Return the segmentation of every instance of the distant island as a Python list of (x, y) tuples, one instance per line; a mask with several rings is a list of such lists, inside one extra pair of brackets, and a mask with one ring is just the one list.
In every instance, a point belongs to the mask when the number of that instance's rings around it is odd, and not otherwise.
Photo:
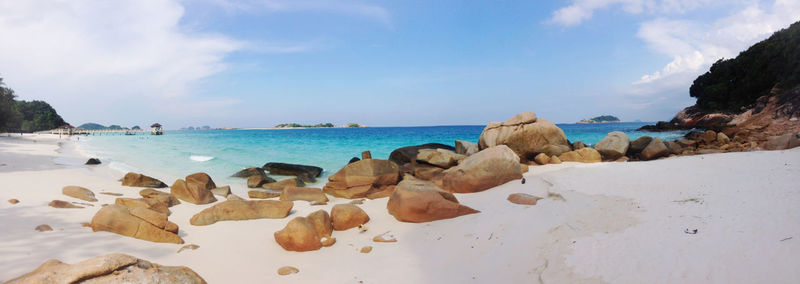
[(349, 123), (345, 125), (341, 126), (335, 126), (334, 124), (327, 122), (329, 123), (321, 123), (313, 125), (306, 125), (295, 123), (289, 123), (279, 124), (273, 127), (273, 129), (282, 129), (303, 128), (359, 128), (367, 126), (356, 123)]
[(618, 123), (622, 121), (618, 118), (614, 116), (610, 115), (601, 115), (603, 116), (598, 116), (590, 119), (586, 119), (576, 122), (580, 124), (603, 123)]

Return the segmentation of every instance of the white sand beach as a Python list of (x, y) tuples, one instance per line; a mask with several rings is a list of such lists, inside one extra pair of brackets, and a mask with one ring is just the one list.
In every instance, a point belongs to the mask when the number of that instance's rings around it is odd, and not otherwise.
[[(126, 197), (139, 197), (139, 188), (121, 186), (118, 180), (124, 175), (105, 166), (83, 166), (86, 158), (74, 149), (77, 142), (48, 135), (0, 137), (0, 225), (0, 283), (31, 271), (50, 258), (72, 263), (116, 251), (165, 265), (184, 265), (194, 270), (210, 283), (565, 283), (800, 283), (800, 169), (800, 148), (783, 151), (762, 151), (678, 157), (646, 162), (602, 163), (531, 166), (524, 184), (517, 180), (482, 192), (456, 195), (460, 202), (482, 212), (450, 219), (418, 224), (399, 222), (386, 211), (387, 198), (365, 201), (361, 206), (371, 218), (364, 233), (355, 229), (334, 232), (337, 243), (312, 252), (288, 252), (275, 243), (273, 233), (283, 228), (290, 219), (351, 200), (331, 197), (327, 205), (313, 206), (298, 200), (288, 218), (220, 222), (206, 226), (189, 225), (190, 217), (210, 205), (180, 204), (172, 208), (169, 220), (180, 225), (179, 235), (189, 244), (199, 244), (199, 248), (176, 253), (183, 245), (155, 243), (106, 232), (94, 232), (80, 223), (89, 222), (102, 204), (113, 204), (115, 197), (100, 192), (122, 193)], [(47, 206), (53, 199), (84, 202), (61, 194), (62, 187), (70, 184), (92, 189), (99, 201), (84, 209), (58, 209)], [(529, 207), (508, 202), (507, 195), (520, 192), (546, 198)], [(374, 243), (371, 238), (387, 232), (398, 240), (394, 243)], [(300, 273), (281, 277), (275, 271), (284, 265), (298, 268)], [(235, 195), (247, 197), (245, 181), (230, 185)], [(144, 173), (170, 183), (175, 179), (152, 171)], [(41, 233), (33, 229), (40, 224), (48, 224), (55, 230)], [(358, 252), (364, 246), (374, 247), (368, 254)], [(10, 204), (8, 199), (19, 199), (19, 204)]]

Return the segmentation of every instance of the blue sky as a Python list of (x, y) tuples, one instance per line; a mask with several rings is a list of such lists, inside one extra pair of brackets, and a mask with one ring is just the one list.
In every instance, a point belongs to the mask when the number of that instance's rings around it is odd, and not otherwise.
[(427, 1), (213, 0), (94, 1), (0, 1), (0, 33), (13, 40), (0, 46), (0, 77), (24, 99), (48, 100), (71, 123), (97, 122), (103, 124), (146, 125), (157, 120), (169, 128), (199, 125), (249, 127), (265, 127), (279, 123), (356, 122), (377, 126), (479, 124), (501, 121), (521, 111), (533, 111), (540, 117), (557, 122), (572, 122), (597, 115), (614, 114), (625, 120), (668, 120), (674, 113), (694, 102), (687, 94), (691, 81), (717, 59), (734, 57), (739, 51), (800, 19), (800, 1), (782, 0), (748, 1), (728, 0)]

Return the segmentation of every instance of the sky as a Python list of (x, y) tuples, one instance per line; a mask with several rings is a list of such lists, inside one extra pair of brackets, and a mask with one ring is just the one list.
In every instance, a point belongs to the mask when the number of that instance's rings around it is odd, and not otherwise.
[(73, 0), (0, 0), (0, 78), (24, 100), (47, 100), (71, 125), (88, 122), (129, 126), (160, 122), (168, 129), (206, 125), (214, 127), (268, 127), (280, 123), (356, 122), (372, 126), (459, 125), (484, 125), (491, 121), (503, 121), (519, 112), (532, 111), (542, 118), (563, 124), (610, 113), (626, 121), (669, 120), (676, 112), (695, 103), (687, 92), (693, 80), (718, 59), (735, 57), (742, 50), (800, 19), (800, 0), (597, 0), (513, 1), (207, 0)]

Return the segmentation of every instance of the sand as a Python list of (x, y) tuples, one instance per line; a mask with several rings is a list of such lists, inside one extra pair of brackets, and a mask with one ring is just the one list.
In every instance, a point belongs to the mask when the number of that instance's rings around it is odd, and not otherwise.
[[(285, 251), (274, 241), (273, 234), (293, 218), (351, 200), (330, 197), (329, 205), (311, 206), (306, 202), (297, 202), (289, 218), (220, 222), (207, 226), (191, 226), (188, 218), (210, 205), (182, 204), (171, 208), (170, 220), (178, 224), (186, 244), (197, 244), (199, 248), (176, 253), (183, 245), (153, 243), (83, 227), (103, 203), (113, 203), (116, 197), (98, 194), (103, 191), (122, 193), (126, 197), (138, 197), (139, 188), (123, 187), (117, 180), (124, 174), (103, 166), (84, 166), (85, 157), (75, 150), (74, 142), (49, 135), (0, 137), (0, 227), (0, 283), (30, 271), (52, 257), (70, 263), (113, 252), (125, 253), (160, 264), (190, 266), (210, 283), (313, 283), (456, 283), (800, 283), (800, 176), (800, 149), (688, 156), (645, 162), (582, 164), (572, 163), (534, 167), (525, 176), (527, 182), (514, 181), (480, 193), (455, 195), (462, 203), (483, 212), (452, 219), (419, 224), (397, 222), (385, 209), (387, 199), (365, 200), (361, 206), (372, 218), (363, 234), (356, 229), (334, 232), (337, 244), (320, 250), (302, 253)], [(93, 190), (99, 201), (84, 209), (57, 209), (46, 206), (53, 199), (84, 202), (61, 194), (62, 186), (79, 185)], [(518, 191), (546, 198), (531, 206), (512, 204), (505, 197)], [(393, 243), (374, 243), (372, 237), (387, 232), (398, 240)], [(298, 268), (300, 273), (280, 277), (277, 270), (285, 265)], [(233, 193), (246, 198), (245, 179), (239, 184), (230, 184)], [(33, 229), (42, 223), (52, 226), (54, 231), (38, 232)], [(145, 172), (170, 184), (172, 178)], [(371, 253), (359, 253), (364, 246), (373, 246)], [(16, 206), (5, 201), (14, 198), (21, 200)]]

